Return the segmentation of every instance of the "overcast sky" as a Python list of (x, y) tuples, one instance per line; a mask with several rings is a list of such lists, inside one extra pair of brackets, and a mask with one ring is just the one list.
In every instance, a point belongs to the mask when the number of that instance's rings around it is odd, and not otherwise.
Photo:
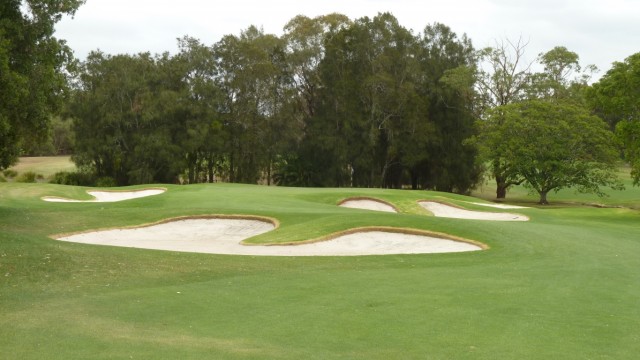
[(476, 48), (494, 45), (496, 40), (522, 38), (530, 43), (526, 49), (526, 56), (532, 61), (540, 53), (558, 46), (564, 46), (578, 54), (582, 65), (595, 64), (601, 71), (596, 77), (600, 76), (610, 69), (613, 61), (621, 61), (640, 50), (640, 0), (377, 0), (261, 0), (229, 0), (225, 1), (201, 0), (87, 0), (73, 18), (64, 18), (57, 26), (57, 37), (67, 40), (78, 58), (84, 59), (91, 50), (99, 49), (110, 54), (125, 53), (177, 51), (176, 38), (188, 35), (199, 39), (210, 46), (227, 34), (237, 34), (251, 25), (262, 26), (265, 32), (281, 35), (283, 26), (294, 16), (301, 14), (311, 17), (336, 12), (344, 14), (353, 19), (365, 16), (373, 17), (380, 12), (391, 12), (403, 26), (417, 33), (422, 31), (426, 25), (438, 22), (445, 24), (458, 34), (467, 33)]

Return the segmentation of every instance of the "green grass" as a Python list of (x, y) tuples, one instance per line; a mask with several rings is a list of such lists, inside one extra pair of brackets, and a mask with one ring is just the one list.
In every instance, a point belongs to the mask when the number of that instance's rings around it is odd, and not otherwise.
[[(640, 346), (640, 212), (626, 208), (598, 208), (568, 204), (517, 211), (532, 218), (525, 223), (475, 221), (435, 218), (415, 203), (427, 199), (445, 200), (468, 208), (497, 211), (464, 203), (476, 199), (436, 192), (363, 189), (298, 189), (226, 184), (169, 186), (166, 194), (116, 203), (46, 203), (39, 198), (46, 195), (86, 198), (85, 188), (46, 184), (0, 183), (0, 358), (5, 359), (270, 359), (636, 359)], [(448, 233), (489, 244), (490, 250), (470, 253), (347, 257), (264, 257), (209, 255), (87, 245), (53, 241), (48, 235), (91, 229), (141, 224), (172, 217), (199, 214), (245, 214), (269, 216), (280, 220), (281, 228), (251, 240), (260, 243), (303, 240), (358, 226), (378, 225), (416, 228)], [(336, 207), (336, 202), (351, 196), (375, 197), (392, 203), (402, 211), (401, 215)], [(620, 195), (617, 201), (637, 204), (640, 199)]]

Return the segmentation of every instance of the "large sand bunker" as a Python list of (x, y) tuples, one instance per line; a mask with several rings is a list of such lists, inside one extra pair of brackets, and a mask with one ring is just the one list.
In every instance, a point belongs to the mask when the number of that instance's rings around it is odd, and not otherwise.
[(175, 251), (238, 255), (295, 256), (346, 256), (459, 252), (481, 250), (482, 246), (468, 242), (451, 240), (418, 233), (404, 233), (394, 232), (384, 229), (364, 229), (340, 235), (328, 240), (297, 244), (275, 245), (242, 245), (241, 240), (267, 232), (275, 228), (274, 223), (261, 220), (218, 218), (198, 218), (196, 219), (182, 219), (136, 228), (105, 230), (57, 237), (57, 240), (82, 243)]
[(91, 200), (80, 200), (57, 197), (48, 196), (41, 198), (45, 201), (54, 202), (115, 202), (132, 199), (156, 195), (164, 193), (167, 189), (157, 188), (149, 189), (130, 191), (87, 191), (88, 194), (95, 198)]
[(376, 199), (368, 198), (349, 198), (337, 204), (342, 207), (379, 211), (397, 213), (397, 211), (394, 206), (385, 202)]
[(422, 201), (418, 203), (426, 209), (431, 212), (437, 217), (442, 217), (463, 219), (478, 220), (509, 221), (529, 221), (528, 217), (523, 215), (510, 213), (499, 213), (475, 211), (467, 210), (436, 202), (428, 201)]

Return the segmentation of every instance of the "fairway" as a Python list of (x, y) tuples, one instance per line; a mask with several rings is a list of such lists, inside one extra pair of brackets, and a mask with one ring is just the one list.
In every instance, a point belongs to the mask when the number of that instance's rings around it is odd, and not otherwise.
[[(508, 210), (528, 217), (530, 221), (487, 221), (437, 217), (418, 204), (428, 200), (478, 212), (502, 213), (506, 210), (480, 205), (477, 198), (436, 192), (369, 189), (314, 189), (225, 184), (179, 186), (163, 185), (165, 193), (117, 202), (60, 203), (42, 201), (45, 196), (89, 200), (88, 188), (45, 184), (1, 183), (0, 188), (0, 359), (82, 359), (86, 358), (223, 359), (551, 359), (634, 359), (640, 350), (640, 248), (639, 211), (626, 208), (601, 208), (563, 204), (542, 208), (525, 201), (526, 208)], [(184, 217), (249, 216), (274, 219), (280, 226), (244, 241), (253, 244), (298, 243), (358, 228), (377, 227), (420, 230), (472, 240), (489, 246), (487, 250), (458, 253), (362, 256), (272, 257), (204, 254), (72, 243), (53, 240), (52, 235), (138, 226)], [(344, 200), (365, 198), (391, 204), (397, 213), (340, 207)], [(117, 189), (131, 191), (159, 187), (152, 185)]]

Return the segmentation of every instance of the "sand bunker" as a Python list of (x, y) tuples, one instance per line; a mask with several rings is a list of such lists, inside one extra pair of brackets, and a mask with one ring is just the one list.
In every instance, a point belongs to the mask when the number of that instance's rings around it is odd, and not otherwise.
[(507, 221), (529, 221), (528, 217), (523, 215), (510, 213), (498, 213), (475, 211), (467, 210), (435, 202), (426, 201), (422, 201), (418, 203), (423, 207), (431, 212), (437, 217), (443, 217), (463, 219), (480, 220)]
[(132, 191), (87, 191), (88, 194), (93, 196), (96, 199), (88, 200), (80, 200), (57, 197), (50, 197), (52, 196), (43, 197), (42, 200), (52, 202), (115, 202), (132, 199), (156, 195), (164, 193), (167, 189), (156, 188), (152, 189), (148, 189)]
[(512, 205), (504, 204), (486, 203), (472, 202), (468, 202), (472, 204), (483, 206), (496, 208), (503, 209), (526, 209), (530, 207)]
[(409, 234), (376, 230), (364, 231), (341, 235), (329, 240), (293, 245), (244, 245), (240, 243), (244, 239), (267, 232), (275, 228), (274, 223), (257, 220), (208, 218), (210, 219), (186, 219), (167, 222), (138, 228), (105, 230), (58, 237), (57, 240), (82, 243), (175, 251), (220, 254), (270, 256), (344, 256), (457, 252), (483, 250), (481, 246), (475, 244), (416, 234)]
[(350, 208), (370, 210), (388, 212), (397, 213), (397, 210), (391, 205), (382, 201), (374, 199), (364, 198), (354, 198), (350, 199), (347, 199), (339, 203), (339, 206), (344, 207)]

